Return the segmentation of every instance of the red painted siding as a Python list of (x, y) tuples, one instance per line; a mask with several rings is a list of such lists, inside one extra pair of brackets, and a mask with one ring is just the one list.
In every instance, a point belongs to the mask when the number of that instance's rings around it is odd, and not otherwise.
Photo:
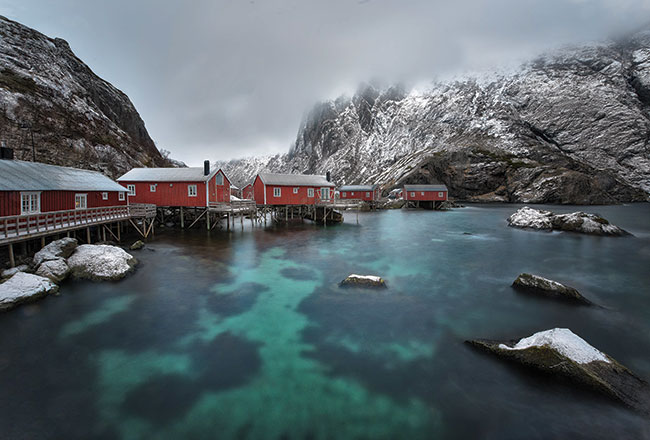
[[(92, 191), (41, 191), (40, 206), (42, 212), (46, 212), (61, 211), (75, 209), (75, 194), (87, 194), (87, 207), (90, 208), (108, 206), (117, 206), (126, 205), (126, 199), (120, 202), (117, 190), (108, 192), (108, 200), (103, 200), (102, 196), (102, 192)], [(0, 216), (21, 215), (21, 200), (20, 191), (0, 191)]]
[[(266, 205), (307, 205), (321, 202), (319, 189), (322, 187), (310, 186), (295, 186), (273, 185), (266, 185)], [(256, 203), (260, 205), (265, 204), (264, 197), (264, 185), (258, 176), (254, 183), (254, 194)], [(330, 200), (334, 199), (334, 188), (329, 186)], [(280, 188), (280, 196), (276, 197), (274, 193), (275, 188)], [(309, 188), (314, 189), (314, 196), (309, 198)], [(296, 187), (298, 192), (293, 192)]]
[[(136, 192), (135, 196), (128, 196), (129, 203), (145, 203), (154, 204), (160, 206), (206, 207), (206, 182), (136, 182), (120, 181), (119, 183), (127, 189), (130, 184), (135, 185)], [(197, 189), (197, 196), (188, 196), (188, 189), (189, 185), (196, 185)], [(151, 185), (156, 185), (156, 189), (153, 193), (150, 188)]]
[[(230, 199), (231, 191), (230, 182), (226, 175), (220, 169), (216, 175), (213, 178), (216, 188), (216, 202), (222, 202), (229, 203)], [(218, 175), (223, 175), (223, 185), (217, 185), (216, 180)]]
[(443, 201), (447, 200), (447, 191), (409, 191), (403, 190), (404, 200), (427, 201)]
[(242, 190), (242, 198), (247, 199), (254, 199), (254, 192), (253, 185), (251, 184), (247, 184)]
[(375, 191), (341, 191), (339, 195), (341, 200), (355, 200), (374, 201), (380, 199), (380, 189), (377, 188)]

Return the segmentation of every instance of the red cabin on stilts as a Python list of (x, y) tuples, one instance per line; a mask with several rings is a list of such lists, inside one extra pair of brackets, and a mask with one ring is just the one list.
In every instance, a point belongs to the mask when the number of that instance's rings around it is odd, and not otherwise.
[(378, 201), (381, 196), (381, 191), (378, 185), (348, 185), (342, 186), (338, 189), (339, 193), (339, 198), (342, 200), (361, 200), (371, 202)]
[(335, 185), (329, 181), (325, 176), (317, 175), (283, 174), (261, 173), (256, 176), (253, 185), (254, 199), (257, 205), (311, 205), (331, 202), (334, 197), (334, 193)]
[(247, 184), (242, 190), (242, 197), (243, 199), (252, 200), (254, 199), (254, 188), (252, 182), (251, 184)]

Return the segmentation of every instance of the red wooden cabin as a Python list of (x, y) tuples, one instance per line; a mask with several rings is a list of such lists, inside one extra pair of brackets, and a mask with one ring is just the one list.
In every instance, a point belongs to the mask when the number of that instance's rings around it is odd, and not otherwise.
[(402, 193), (403, 195), (403, 199), (409, 201), (446, 201), (448, 197), (448, 190), (445, 185), (437, 184), (431, 185), (404, 185)]
[(127, 205), (124, 188), (99, 172), (32, 162), (16, 160), (0, 160), (0, 217), (28, 215), (38, 217), (38, 214), (74, 210), (86, 210), (91, 208), (125, 206)]
[(253, 200), (254, 196), (254, 188), (252, 182), (251, 184), (247, 184), (242, 190), (242, 198), (245, 199), (249, 200)]
[(381, 191), (378, 185), (350, 185), (342, 186), (338, 189), (339, 193), (339, 198), (342, 200), (352, 200), (375, 201), (379, 200), (381, 196)]
[(329, 203), (334, 197), (335, 185), (329, 181), (325, 176), (317, 175), (283, 174), (261, 173), (255, 177), (253, 184), (254, 199), (257, 205), (309, 205), (321, 203)]
[(220, 202), (225, 203), (230, 203), (230, 181), (221, 169), (211, 171), (207, 160), (203, 168), (198, 167), (182, 168), (135, 168), (118, 178), (118, 182), (124, 187), (128, 189), (128, 198), (130, 203), (141, 203), (154, 204), (158, 206), (181, 207), (208, 207), (210, 203)]

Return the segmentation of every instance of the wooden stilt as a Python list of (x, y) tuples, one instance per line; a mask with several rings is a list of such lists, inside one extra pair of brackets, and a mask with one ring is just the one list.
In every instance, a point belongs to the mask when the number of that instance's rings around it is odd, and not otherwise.
[(181, 205), (180, 210), (180, 219), (181, 229), (184, 229), (184, 215), (183, 208)]
[(207, 212), (206, 221), (206, 226), (207, 230), (210, 230), (210, 219), (211, 215), (209, 211)]
[(121, 222), (118, 222), (117, 227), (117, 238), (118, 242), (121, 242)]
[(101, 227), (102, 233), (102, 241), (106, 242), (106, 227), (104, 226)]
[(15, 267), (15, 260), (14, 253), (13, 244), (10, 243), (8, 246), (9, 254), (10, 265), (12, 268)]
[(88, 244), (91, 244), (91, 240), (90, 229), (88, 226), (86, 229), (86, 240)]

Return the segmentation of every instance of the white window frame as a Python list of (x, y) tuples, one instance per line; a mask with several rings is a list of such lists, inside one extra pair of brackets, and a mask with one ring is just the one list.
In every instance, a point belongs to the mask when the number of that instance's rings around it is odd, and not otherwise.
[(224, 176), (219, 172), (216, 176), (215, 184), (220, 186), (224, 185)]
[(347, 197), (346, 192), (342, 192), (342, 197)]
[(299, 190), (299, 187), (294, 187), (293, 190), (293, 194), (298, 194)]
[(120, 201), (124, 201), (125, 199), (125, 192), (121, 191), (118, 194), (118, 200)]
[(198, 192), (196, 184), (190, 184), (192, 185), (188, 185), (188, 197), (197, 197)]
[(351, 192), (351, 196), (354, 196), (354, 192)]
[[(322, 187), (320, 190), (320, 196), (321, 200), (330, 200), (330, 189), (327, 187)], [(328, 194), (327, 195), (325, 198), (324, 194)]]
[(411, 197), (415, 197), (415, 192), (412, 192), (410, 193)]
[(366, 192), (366, 197), (370, 197), (370, 192)]
[(421, 192), (421, 196), (424, 196), (426, 194), (423, 192)]
[[(87, 209), (88, 208), (87, 197), (87, 193), (76, 193), (75, 196), (75, 210)], [(83, 206), (81, 206), (81, 201), (83, 201)]]
[[(41, 212), (41, 192), (21, 192), (21, 215), (37, 214)], [(28, 208), (25, 212), (24, 205), (24, 198), (27, 197), (27, 206)]]
[(103, 192), (101, 194), (102, 196), (102, 200), (108, 200), (109, 196), (108, 197), (108, 192)]
[(127, 185), (128, 195), (131, 196), (135, 196), (136, 194), (136, 188), (135, 184), (129, 184)]
[(308, 196), (309, 198), (313, 198), (314, 196), (314, 188), (308, 188)]
[(273, 197), (281, 197), (281, 188), (279, 187), (274, 187), (273, 190)]
[(444, 197), (444, 192), (439, 192), (438, 195), (440, 198)]
[(155, 184), (150, 184), (150, 192), (156, 192), (157, 185)]

